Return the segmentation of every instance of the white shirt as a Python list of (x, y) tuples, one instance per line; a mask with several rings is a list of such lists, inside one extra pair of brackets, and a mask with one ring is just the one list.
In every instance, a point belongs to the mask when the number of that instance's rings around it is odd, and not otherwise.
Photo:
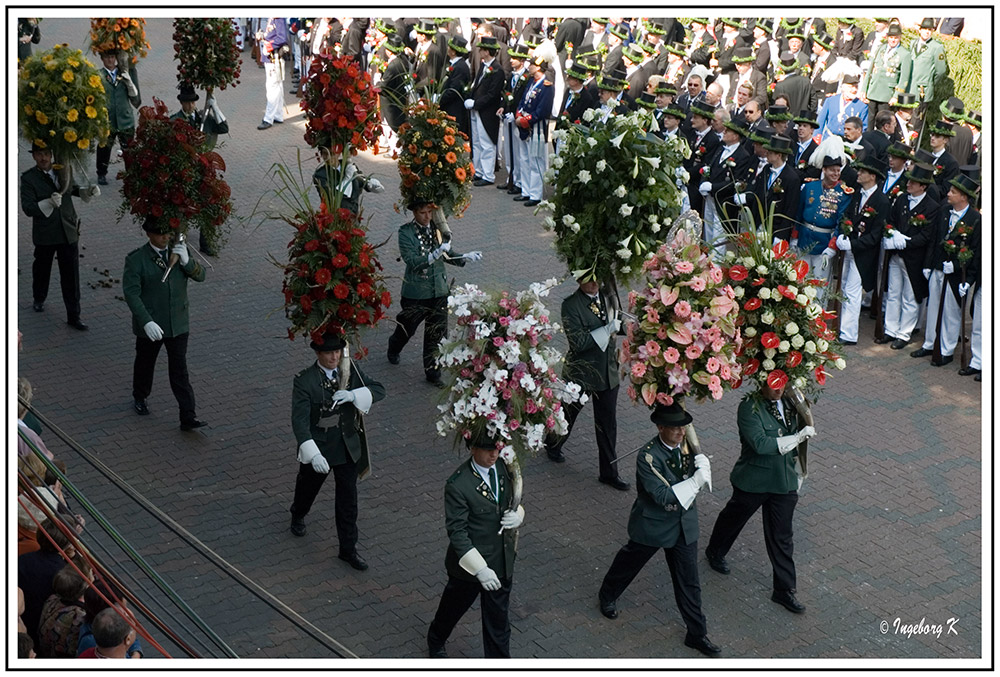
[(739, 142), (735, 143), (736, 144), (728, 145), (723, 147), (723, 151), (720, 157), (720, 161), (724, 162), (727, 159), (733, 154), (740, 144)]
[(321, 364), (317, 360), (317, 365), (324, 373), (328, 379), (333, 380), (337, 373), (337, 369), (331, 369), (333, 370), (328, 369)]
[[(471, 462), (472, 466), (483, 479), (487, 487), (491, 487), (490, 478), (490, 470), (496, 466), (491, 466), (491, 468), (485, 468), (479, 465), (473, 460)], [(497, 473), (496, 477), (497, 487), (497, 491), (499, 491), (499, 476)], [(494, 496), (494, 500), (498, 500), (498, 496)]]
[(918, 196), (908, 196), (909, 204), (909, 209), (912, 210), (919, 205), (919, 204), (925, 196), (926, 191)]
[(870, 196), (874, 193), (878, 186), (875, 183), (871, 188), (867, 189), (861, 188), (860, 198), (859, 209), (864, 206), (867, 202)]
[(904, 172), (902, 170), (898, 172), (894, 172), (890, 170), (887, 174), (887, 178), (884, 185), (884, 190), (888, 189), (891, 186), (893, 186), (902, 174)]

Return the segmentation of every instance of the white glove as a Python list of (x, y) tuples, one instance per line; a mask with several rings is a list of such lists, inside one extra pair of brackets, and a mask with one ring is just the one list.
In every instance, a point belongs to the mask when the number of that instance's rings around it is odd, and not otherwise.
[(696, 477), (692, 477), (672, 485), (672, 489), (675, 496), (683, 509), (687, 510), (693, 502), (700, 488), (699, 481)]
[(335, 407), (345, 403), (353, 403), (355, 400), (355, 394), (349, 390), (338, 390), (333, 394), (332, 400)]
[(472, 110), (474, 105), (474, 100), (472, 99), (468, 99), (464, 100), (464, 107), (468, 110)]
[(99, 186), (95, 185), (89, 189), (90, 197), (100, 197), (101, 193)]
[(121, 79), (125, 81), (127, 89), (128, 94), (130, 97), (134, 97), (138, 96), (138, 91), (136, 87), (132, 81), (130, 75), (127, 70), (123, 70), (121, 75)]
[(687, 175), (689, 176), (687, 170), (683, 166), (679, 166), (675, 168), (675, 178), (682, 178)]
[(143, 329), (150, 341), (160, 341), (163, 337), (163, 332), (160, 326), (155, 321), (150, 321), (145, 324)]
[(701, 468), (697, 468), (693, 476), (693, 478), (698, 482), (699, 490), (708, 485), (711, 489), (711, 473), (710, 468), (705, 467)]
[(92, 191), (89, 189), (83, 190), (82, 188), (80, 191), (80, 197), (83, 203), (89, 203), (91, 199), (92, 195)]
[(514, 121), (514, 113), (510, 112), (507, 112), (504, 117), (504, 121), (507, 123), (513, 123)]
[(208, 98), (207, 103), (211, 110), (216, 121), (220, 123), (225, 122), (226, 118), (221, 112), (221, 111), (214, 96)]
[(807, 425), (798, 432), (799, 441), (801, 441), (812, 438), (816, 435), (816, 431), (814, 427), (810, 425)]
[(849, 237), (847, 235), (841, 234), (836, 239), (836, 243), (837, 249), (844, 251), (850, 251), (852, 247)]
[(503, 513), (500, 522), (502, 529), (515, 529), (520, 527), (524, 520), (524, 512), (523, 507), (519, 506), (516, 510), (508, 510)]
[(911, 239), (911, 237), (899, 232), (895, 232), (892, 238), (895, 244), (895, 249), (902, 250), (906, 248), (906, 242)]
[(698, 454), (693, 458), (695, 467), (699, 469), (704, 467), (706, 468), (710, 468), (710, 462), (706, 455), (702, 454)]
[(378, 179), (373, 178), (367, 181), (366, 190), (377, 194), (379, 193), (383, 193), (385, 189), (383, 185)]
[(699, 193), (704, 196), (707, 196), (711, 190), (711, 182), (707, 181), (703, 181), (699, 187)]
[(314, 471), (321, 474), (328, 474), (330, 470), (329, 463), (321, 453), (313, 457), (311, 461), (311, 465)]
[(734, 197), (735, 203), (741, 206), (746, 205), (747, 199), (747, 195), (744, 193), (736, 193)]
[(444, 253), (450, 250), (451, 246), (450, 241), (449, 242), (445, 242), (428, 254), (428, 262), (433, 263), (439, 259)]
[(797, 448), (799, 441), (799, 434), (794, 434), (777, 438), (777, 445), (779, 453), (783, 455)]
[(953, 262), (949, 261), (945, 261), (942, 265), (942, 270), (945, 275), (949, 275), (954, 273), (954, 266)]
[(172, 254), (177, 254), (180, 265), (183, 266), (187, 265), (190, 259), (189, 253), (187, 249), (186, 243), (182, 242), (172, 246), (170, 250)]
[(605, 325), (594, 329), (589, 333), (601, 351), (605, 351), (608, 345), (610, 339), (611, 333), (609, 326)]
[(63, 199), (62, 193), (58, 192), (54, 192), (50, 197), (50, 199), (56, 208), (61, 207), (62, 197)]
[(895, 250), (899, 249), (897, 241), (892, 236), (883, 238), (883, 249), (888, 250)]
[(371, 45), (367, 43), (363, 44), (363, 49), (364, 53), (371, 53), (372, 49)]
[(471, 251), (463, 255), (462, 259), (463, 258), (470, 261), (478, 261), (482, 259), (483, 255), (481, 251), (475, 250), (477, 251)]
[(322, 454), (314, 440), (310, 439), (304, 442), (299, 446), (298, 461), (301, 463), (310, 463), (315, 471), (322, 474), (327, 474), (330, 469), (328, 462)]
[(789, 247), (794, 249), (798, 247), (798, 238), (792, 238), (789, 242)]
[(501, 585), (500, 581), (496, 573), (490, 567), (486, 567), (475, 574), (484, 589), (488, 591), (495, 591), (500, 589)]
[(930, 276), (931, 276), (932, 270), (928, 268), (924, 268), (923, 270), (922, 268), (922, 273), (925, 278), (925, 279), (929, 280)]
[(971, 284), (967, 283), (959, 283), (958, 289), (960, 297), (965, 297), (969, 290)]

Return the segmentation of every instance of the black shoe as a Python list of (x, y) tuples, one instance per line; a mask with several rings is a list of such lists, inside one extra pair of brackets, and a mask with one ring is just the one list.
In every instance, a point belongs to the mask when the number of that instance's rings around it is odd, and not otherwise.
[(566, 459), (565, 455), (560, 451), (555, 453), (547, 452), (547, 455), (550, 460), (556, 463), (564, 463)]
[(884, 344), (889, 343), (893, 341), (893, 337), (887, 335), (883, 335), (883, 338), (874, 338), (874, 343), (879, 344)]
[(724, 557), (716, 555), (706, 548), (705, 554), (710, 567), (714, 570), (722, 574), (727, 575), (731, 572), (727, 562)]
[(509, 183), (505, 183), (503, 184), (499, 184), (495, 187), (499, 190), (510, 190), (513, 186)]
[(685, 646), (695, 649), (707, 656), (711, 657), (715, 657), (721, 654), (721, 648), (714, 644), (705, 636), (698, 638), (687, 635), (684, 641)]
[(273, 119), (273, 124), (283, 124), (284, 121), (275, 119), (274, 121)]
[(298, 93), (298, 87), (295, 87), (288, 92), (292, 95), (297, 95)]
[(600, 477), (599, 482), (610, 486), (621, 491), (628, 491), (630, 488), (630, 484), (619, 477), (609, 478)]
[(89, 329), (88, 325), (78, 318), (74, 318), (76, 319), (67, 320), (67, 324), (73, 327), (78, 330), (85, 331)]
[(900, 350), (906, 347), (910, 342), (906, 340), (896, 338), (890, 345), (890, 348), (896, 350)]
[(513, 198), (513, 200), (519, 202), (523, 202), (529, 200), (529, 198), (530, 197), (519, 194)]
[(439, 375), (428, 375), (426, 378), (427, 382), (436, 387), (442, 389), (446, 387), (445, 383), (441, 379)]
[(974, 380), (977, 382), (981, 382), (982, 380), (982, 373), (980, 372), (975, 375)]
[(542, 201), (533, 199), (525, 202), (524, 202), (523, 206), (528, 207), (532, 207), (537, 206)]
[(34, 302), (32, 307), (35, 312), (43, 312), (44, 308), (44, 303), (42, 302)]
[(852, 341), (840, 340), (841, 345), (848, 346), (852, 346), (857, 344), (857, 341)]
[(257, 127), (258, 130), (265, 130), (271, 127), (272, 125), (273, 124), (262, 121)]
[(108, 185), (108, 183), (107, 179), (105, 175), (99, 175), (97, 179), (98, 186), (99, 185)]
[(203, 427), (207, 425), (207, 423), (196, 418), (194, 418), (189, 420), (180, 422), (180, 429), (183, 431), (192, 431), (199, 428)]
[(792, 613), (801, 614), (805, 612), (806, 607), (797, 601), (793, 591), (778, 591), (776, 590), (772, 593), (771, 600), (783, 606)]
[(599, 603), (600, 611), (605, 618), (612, 619), (617, 618), (619, 614), (616, 605), (616, 601), (605, 602), (599, 598)]
[(290, 530), (292, 534), (298, 537), (302, 537), (306, 535), (306, 524), (304, 518), (300, 517), (292, 517), (291, 522)]
[(400, 360), (399, 354), (387, 353), (387, 359), (390, 364), (397, 365), (399, 364)]
[(938, 367), (946, 365), (950, 363), (955, 359), (953, 355), (948, 356), (942, 356), (940, 361), (931, 360), (931, 365)]
[(359, 571), (364, 571), (368, 569), (368, 565), (362, 557), (356, 551), (346, 555), (342, 553), (338, 555), (338, 558), (348, 563), (353, 568)]
[(521, 189), (515, 185), (509, 188), (508, 187), (507, 193), (510, 195), (518, 195), (521, 193)]
[(921, 358), (926, 357), (932, 355), (933, 351), (932, 350), (924, 349), (922, 347), (910, 353), (910, 356), (914, 358)]
[(494, 185), (494, 181), (491, 181), (483, 179), (478, 179), (473, 182), (473, 185), (478, 187), (490, 185)]
[(436, 647), (433, 646), (428, 643), (428, 654), (429, 658), (446, 658), (448, 657), (444, 646)]
[(133, 408), (137, 414), (142, 416), (149, 415), (149, 410), (147, 405), (145, 399), (136, 399), (133, 404)]
[(964, 376), (980, 374), (982, 370), (969, 367), (964, 367), (958, 370), (958, 374)]

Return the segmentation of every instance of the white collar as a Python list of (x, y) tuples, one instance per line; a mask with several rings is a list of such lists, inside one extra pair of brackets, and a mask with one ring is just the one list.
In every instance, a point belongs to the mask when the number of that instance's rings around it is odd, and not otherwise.
[(927, 195), (926, 191), (918, 196), (908, 195), (911, 207), (917, 204)]
[(779, 167), (775, 168), (772, 165), (771, 170), (771, 171), (776, 174), (781, 172), (784, 168), (786, 164), (787, 163), (782, 163)]
[(861, 196), (863, 202), (874, 193), (878, 187), (877, 183), (868, 189), (861, 188)]
[(317, 361), (317, 366), (321, 369), (328, 379), (333, 379), (335, 372), (337, 372), (337, 369), (329, 370), (323, 366)]
[(729, 145), (724, 146), (725, 151), (726, 149), (730, 154), (734, 152), (740, 146), (740, 142), (737, 142), (737, 143)]

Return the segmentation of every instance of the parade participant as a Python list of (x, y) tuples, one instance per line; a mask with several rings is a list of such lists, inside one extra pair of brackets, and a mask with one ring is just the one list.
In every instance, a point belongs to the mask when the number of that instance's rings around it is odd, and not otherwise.
[(886, 40), (892, 19), (888, 18), (873, 18), (874, 29), (867, 34), (862, 44), (862, 58), (861, 65), (864, 69), (866, 64), (870, 65), (872, 58), (877, 52), (880, 47), (884, 45)]
[(855, 75), (845, 75), (840, 88), (840, 96), (832, 96), (826, 99), (820, 110), (817, 122), (824, 139), (832, 134), (839, 135), (844, 135), (844, 121), (850, 117), (858, 117), (862, 122), (862, 132), (868, 127), (868, 108), (857, 95), (858, 89), (859, 77)]
[(736, 71), (733, 75), (733, 83), (730, 89), (729, 101), (742, 107), (746, 102), (740, 103), (738, 97), (740, 87), (750, 86), (749, 98), (752, 98), (762, 105), (766, 105), (767, 99), (766, 89), (767, 83), (765, 75), (754, 67), (754, 56), (750, 47), (737, 47), (734, 51), (732, 58)]
[(797, 144), (793, 158), (796, 169), (802, 171), (806, 170), (809, 161), (818, 144), (813, 140), (817, 127), (816, 113), (803, 110), (792, 121), (796, 126)]
[[(606, 293), (601, 290), (598, 281), (591, 279), (577, 279), (579, 289), (561, 302), (561, 315), (569, 346), (563, 371), (564, 381), (578, 383), (593, 401), (595, 429), (599, 458), (599, 481), (621, 491), (629, 490), (630, 484), (620, 478), (616, 463), (617, 423), (617, 398), (619, 387), (619, 368), (616, 336), (622, 325)], [(559, 439), (550, 434), (544, 442), (549, 459), (557, 463), (564, 463), (565, 456), (562, 450), (583, 407), (581, 401), (564, 405), (568, 433)]]
[(983, 364), (982, 359), (982, 321), (984, 310), (982, 303), (982, 289), (984, 285), (984, 274), (982, 270), (982, 250), (978, 249), (969, 266), (969, 270), (974, 270), (973, 276), (975, 281), (972, 285), (975, 291), (972, 292), (972, 330), (970, 339), (971, 357), (968, 365), (960, 368), (957, 373), (962, 376), (974, 375), (975, 382), (981, 381)]
[(765, 77), (765, 83), (772, 70), (772, 59), (773, 49), (769, 38), (773, 32), (773, 19), (761, 18), (752, 21), (750, 26), (753, 37), (753, 48), (755, 56), (753, 67)]
[(835, 61), (831, 53), (833, 46), (833, 38), (824, 32), (813, 35), (812, 53), (816, 56), (812, 66), (812, 73), (810, 82), (813, 93), (812, 106), (809, 110), (814, 110), (823, 104), (828, 97), (837, 93), (838, 81), (829, 82), (824, 78), (827, 70)]
[(941, 196), (946, 195), (949, 189), (950, 181), (959, 174), (959, 164), (947, 149), (947, 143), (955, 134), (952, 124), (938, 120), (929, 130), (930, 142), (930, 150), (933, 157), (929, 162), (935, 169), (935, 183)]
[(357, 165), (351, 160), (347, 161), (343, 178), (341, 178), (341, 157), (331, 153), (328, 147), (319, 146), (321, 163), (314, 172), (312, 179), (320, 199), (329, 209), (333, 208), (334, 200), (337, 195), (341, 195), (340, 208), (347, 209), (356, 215), (360, 213), (361, 197), (362, 192), (384, 193), (384, 187), (378, 179), (362, 175)]
[(891, 140), (895, 125), (895, 118), (891, 111), (887, 110), (882, 110), (872, 118), (874, 123), (871, 129), (861, 135), (862, 141), (868, 144), (872, 149), (868, 152), (873, 152), (875, 157), (884, 162), (888, 162), (887, 150), (892, 141)]
[(663, 76), (668, 84), (674, 87), (678, 87), (684, 80), (692, 68), (685, 58), (684, 45), (681, 41), (673, 43), (664, 43), (664, 50), (667, 55), (667, 63)]
[(676, 603), (687, 628), (684, 644), (708, 656), (718, 656), (722, 650), (707, 638), (707, 623), (701, 607), (701, 593), (697, 565), (698, 518), (696, 496), (704, 486), (711, 488), (711, 466), (704, 453), (693, 456), (685, 438), (685, 428), (694, 419), (675, 401), (671, 406), (657, 405), (650, 417), (659, 434), (639, 450), (636, 462), (637, 495), (631, 510), (628, 523), (628, 541), (618, 552), (602, 583), (598, 596), (601, 613), (610, 620), (619, 617), (616, 601), (659, 549), (663, 549), (670, 573)]
[(583, 64), (579, 61), (574, 61), (565, 73), (566, 90), (560, 111), (557, 117), (557, 128), (564, 129), (570, 125), (582, 121), (583, 111), (598, 107), (597, 99), (584, 83), (589, 79), (589, 75)]
[[(142, 225), (149, 242), (127, 254), (122, 277), (123, 296), (132, 314), (133, 333), (136, 337), (132, 392), (134, 409), (138, 415), (149, 415), (149, 411), (146, 400), (152, 389), (156, 359), (162, 346), (167, 350), (169, 383), (179, 406), (181, 430), (190, 431), (205, 426), (205, 422), (197, 419), (195, 396), (189, 379), (186, 356), (189, 334), (189, 308), (187, 292), (188, 280), (205, 281), (205, 270), (188, 252), (186, 242), (171, 243), (172, 229), (154, 217), (148, 217)], [(168, 270), (170, 255), (178, 255), (177, 263), (162, 283), (163, 274)]]
[(79, 330), (87, 330), (89, 326), (81, 320), (78, 247), (80, 223), (71, 198), (76, 195), (86, 202), (101, 193), (97, 186), (82, 189), (77, 185), (63, 192), (59, 177), (53, 168), (52, 151), (32, 143), (32, 154), (35, 166), (21, 174), (20, 195), (22, 210), (32, 218), (32, 242), (34, 246), (34, 260), (32, 264), (32, 291), (34, 312), (42, 312), (48, 294), (53, 256), (58, 260), (61, 292), (67, 314), (67, 324)]
[(951, 129), (955, 135), (948, 140), (946, 146), (947, 150), (953, 157), (959, 166), (967, 165), (973, 149), (973, 133), (964, 123), (966, 116), (964, 102), (957, 97), (950, 97), (946, 102), (942, 103), (940, 109), (943, 121), (952, 124)]
[(842, 306), (839, 338), (843, 345), (856, 345), (858, 338), (858, 327), (863, 294), (875, 288), (879, 264), (880, 248), (885, 225), (889, 215), (889, 200), (880, 189), (881, 183), (885, 180), (888, 167), (884, 162), (874, 157), (869, 157), (853, 163), (858, 175), (859, 189), (855, 191), (843, 217), (852, 224), (849, 233), (844, 225), (836, 240), (836, 248), (844, 253), (843, 268), (840, 272), (842, 283), (841, 288), (845, 298)]
[(392, 364), (399, 364), (400, 352), (414, 334), (421, 323), (425, 321), (422, 361), (427, 381), (438, 387), (444, 387), (434, 355), (438, 344), (447, 331), (447, 298), (449, 293), (444, 264), (464, 266), (467, 261), (479, 261), (483, 252), (476, 251), (460, 254), (451, 251), (451, 240), (446, 238), (439, 245), (436, 238), (437, 226), (431, 222), (436, 206), (426, 202), (414, 202), (409, 205), (414, 219), (398, 228), (398, 245), (401, 257), (406, 267), (403, 280), (400, 300), (401, 310), (396, 319), (397, 325), (388, 342), (387, 360)]
[(526, 89), (532, 81), (528, 67), (530, 56), (529, 49), (522, 42), (509, 49), (508, 55), (513, 69), (510, 78), (505, 78), (505, 83), (502, 100), (503, 104), (501, 113), (504, 118), (504, 123), (501, 127), (502, 134), (499, 146), (504, 157), (508, 175), (507, 182), (497, 185), (497, 189), (506, 190), (509, 195), (515, 195), (514, 201), (522, 201), (529, 198), (521, 197), (527, 192), (524, 179), (527, 159), (527, 143), (515, 129), (515, 114)]
[[(658, 108), (654, 111), (654, 116), (658, 116), (659, 131), (655, 133), (665, 140), (680, 135), (680, 124), (685, 117), (684, 111), (671, 102), (667, 107), (662, 109)], [(681, 186), (685, 198), (687, 196), (687, 190), (686, 186)], [(661, 95), (657, 95), (658, 100)]]
[(428, 650), (430, 658), (447, 658), (445, 644), (456, 624), (479, 596), (481, 606), (484, 657), (489, 658), (510, 658), (509, 604), (516, 551), (517, 531), (524, 519), (524, 507), (513, 508), (513, 481), (505, 463), (498, 463), (500, 440), (481, 433), (467, 440), (471, 458), (460, 465), (447, 481), (445, 487), (445, 523), (449, 539), (445, 562), (448, 580), (427, 636)]
[(940, 40), (934, 38), (936, 23), (933, 18), (924, 18), (918, 30), (919, 38), (911, 42), (909, 48), (912, 66), (908, 92), (916, 96), (918, 103), (916, 115), (920, 122), (924, 120), (926, 107), (934, 98), (936, 85), (948, 74), (948, 64), (944, 46)]
[(835, 36), (833, 54), (834, 58), (845, 58), (857, 64), (861, 58), (865, 35), (862, 29), (857, 26), (854, 18), (840, 17), (838, 21), (838, 29)]
[(526, 141), (524, 160), (524, 167), (521, 197), (527, 197), (524, 206), (531, 207), (537, 206), (541, 202), (543, 195), (543, 180), (542, 176), (545, 171), (548, 152), (548, 125), (554, 98), (554, 89), (552, 83), (545, 78), (545, 69), (558, 57), (551, 42), (546, 44), (550, 47), (550, 53), (538, 47), (528, 69), (531, 80), (524, 93), (516, 112), (516, 123), (521, 139)]
[(648, 80), (655, 72), (655, 62), (646, 55), (638, 44), (633, 43), (623, 49), (623, 56), (626, 68), (625, 79), (628, 85), (626, 95), (634, 101), (645, 90)]
[(436, 40), (437, 34), (437, 26), (432, 20), (421, 19), (413, 28), (417, 45), (414, 51), (415, 76), (416, 80), (414, 88), (423, 95), (427, 95), (433, 81), (438, 81), (446, 54), (443, 50), (439, 51)]
[(496, 58), (500, 46), (495, 37), (486, 35), (479, 38), (477, 45), (480, 61), (470, 92), (470, 97), (464, 101), (465, 108), (470, 111), (471, 117), (473, 162), (475, 170), (474, 186), (494, 185), (496, 155), (496, 146), (499, 134), (499, 118), (495, 113), (501, 106), (505, 75)]
[(801, 427), (799, 416), (791, 399), (783, 397), (786, 383), (774, 389), (761, 380), (758, 392), (746, 395), (739, 405), (737, 422), (742, 452), (730, 475), (733, 491), (732, 497), (718, 516), (705, 552), (710, 567), (721, 574), (730, 574), (730, 569), (725, 558), (745, 525), (758, 509), (763, 510), (763, 526), (766, 549), (773, 571), (773, 590), (771, 599), (794, 613), (805, 613), (805, 607), (796, 598), (796, 575), (793, 557), (793, 537), (792, 522), (800, 484), (797, 468), (797, 449), (801, 442), (814, 436), (816, 430), (811, 426)]
[(917, 140), (915, 133), (911, 133), (909, 124), (918, 105), (916, 96), (909, 93), (898, 94), (894, 101), (890, 101), (890, 108), (894, 114), (896, 122), (895, 129), (892, 139), (895, 141), (900, 141), (911, 147), (913, 147)]
[[(887, 290), (885, 294), (884, 335), (882, 339), (875, 339), (875, 343), (889, 343), (892, 349), (901, 350), (909, 344), (920, 315), (920, 305), (928, 295), (928, 285), (922, 271), (929, 247), (933, 243), (940, 217), (940, 206), (927, 193), (927, 186), (933, 182), (933, 170), (929, 165), (917, 164), (905, 176), (906, 194), (898, 197), (890, 209), (890, 225), (899, 235), (883, 239), (883, 246), (889, 255)], [(890, 147), (890, 158), (901, 164), (902, 158), (894, 154)]]
[(623, 95), (626, 85), (622, 80), (611, 76), (602, 74), (598, 78), (597, 83), (600, 106), (599, 110), (600, 120), (605, 123), (613, 115), (626, 115), (630, 112), (629, 99)]
[(855, 116), (846, 119), (844, 123), (844, 131), (843, 135), (845, 148), (847, 148), (855, 161), (862, 161), (875, 154), (874, 149), (871, 144), (863, 138), (862, 125), (861, 119)]
[(763, 146), (769, 166), (769, 170), (758, 173), (750, 187), (753, 199), (748, 201), (746, 193), (738, 196), (737, 203), (750, 205), (750, 210), (756, 222), (760, 225), (773, 208), (772, 237), (776, 240), (786, 240), (790, 238), (797, 214), (802, 180), (800, 175), (787, 161), (792, 151), (792, 140), (782, 135), (773, 135), (768, 143)]
[(256, 38), (260, 43), (260, 58), (265, 70), (266, 96), (266, 105), (261, 124), (257, 126), (257, 130), (266, 130), (274, 124), (279, 124), (284, 122), (283, 73), (282, 48), (286, 47), (288, 41), (286, 23), (283, 18), (269, 18), (264, 30), (257, 33)]
[(606, 34), (608, 50), (602, 68), (602, 75), (624, 80), (626, 76), (626, 69), (623, 56), (625, 43), (631, 41), (631, 33), (628, 24), (622, 21), (610, 28)]
[(887, 159), (889, 167), (885, 182), (882, 187), (883, 193), (889, 196), (891, 205), (900, 194), (906, 193), (906, 180), (900, 182), (906, 169), (907, 163), (912, 158), (909, 148), (898, 141), (893, 141), (886, 150)]
[(31, 44), (39, 44), (41, 37), (41, 32), (38, 23), (39, 19), (35, 18), (18, 18), (17, 23), (17, 54), (18, 68), (20, 68), (21, 63), (31, 56)]
[[(919, 358), (934, 355), (934, 345), (940, 332), (940, 360), (931, 359), (931, 365), (942, 366), (952, 362), (964, 319), (961, 315), (960, 300), (976, 280), (977, 268), (959, 261), (958, 254), (961, 247), (967, 247), (974, 257), (979, 253), (981, 245), (981, 213), (971, 205), (978, 195), (979, 184), (965, 174), (960, 174), (951, 180), (947, 196), (950, 212), (942, 212), (936, 237), (930, 244), (922, 273), (929, 283), (927, 314), (923, 346), (911, 353), (911, 357)], [(962, 268), (965, 267), (964, 284), (962, 280)]]
[(768, 108), (764, 115), (765, 120), (774, 128), (776, 134), (780, 134), (785, 136), (789, 136), (788, 126), (794, 117), (786, 104), (779, 104), (777, 100), (787, 100), (780, 96), (775, 98), (775, 103)]
[(691, 207), (700, 213), (704, 210), (705, 199), (699, 188), (703, 182), (700, 169), (714, 157), (721, 143), (717, 135), (712, 132), (711, 123), (714, 118), (714, 110), (702, 102), (691, 103), (690, 118), (691, 130), (687, 137), (692, 153), (686, 162), (685, 167), (689, 173), (689, 196)]
[[(170, 119), (180, 119), (191, 125), (194, 129), (202, 131), (205, 135), (205, 143), (204, 148), (211, 149), (216, 146), (218, 133), (229, 133), (228, 124), (221, 112), (213, 96), (208, 97), (208, 116), (204, 117), (202, 111), (198, 110), (196, 103), (200, 97), (193, 87), (189, 85), (178, 85), (179, 93), (177, 98), (181, 105), (181, 109), (170, 116)], [(202, 250), (206, 249), (203, 245)]]
[(126, 70), (120, 69), (117, 57), (117, 50), (103, 51), (100, 55), (104, 68), (100, 71), (106, 96), (106, 102), (110, 127), (110, 133), (103, 145), (98, 145), (96, 152), (96, 166), (99, 185), (107, 185), (107, 174), (112, 148), (116, 138), (122, 150), (131, 143), (135, 130), (135, 119), (132, 108), (139, 108), (141, 101), (136, 70), (131, 66)]
[(745, 191), (745, 186), (754, 169), (754, 161), (740, 143), (747, 135), (746, 121), (724, 122), (724, 128), (721, 145), (711, 160), (704, 165), (699, 192), (705, 199), (704, 217), (705, 225), (705, 241), (715, 245), (716, 254), (720, 256), (725, 252), (725, 240), (723, 236), (726, 231), (735, 232), (739, 206), (735, 200), (736, 193)]
[[(411, 66), (409, 59), (404, 53), (405, 46), (402, 39), (399, 35), (393, 34), (388, 37), (385, 43), (386, 50), (391, 54), (379, 84), (380, 92), (379, 97), (381, 114), (393, 134), (397, 132), (400, 125), (405, 122), (404, 108), (408, 102), (408, 96), (412, 82), (409, 74)], [(456, 118), (461, 130), (462, 118)]]
[(901, 27), (897, 24), (892, 24), (888, 29), (886, 43), (879, 45), (872, 59), (865, 80), (864, 96), (868, 101), (869, 118), (874, 120), (880, 111), (889, 110), (889, 102), (899, 95), (907, 91), (912, 68), (911, 55), (900, 43), (902, 34)]
[(369, 567), (357, 551), (358, 531), (357, 481), (359, 473), (370, 468), (368, 447), (362, 416), (369, 412), (372, 404), (385, 398), (385, 390), (382, 384), (368, 376), (356, 363), (346, 360), (350, 374), (348, 379), (342, 378), (344, 339), (338, 334), (326, 333), (321, 342), (311, 342), (310, 346), (316, 354), (316, 362), (297, 374), (293, 382), (291, 422), (297, 445), (299, 465), (291, 508), (291, 533), (300, 537), (306, 534), (305, 518), (332, 468), (335, 480), (335, 518), (339, 549), (338, 557), (356, 570), (363, 571)]

